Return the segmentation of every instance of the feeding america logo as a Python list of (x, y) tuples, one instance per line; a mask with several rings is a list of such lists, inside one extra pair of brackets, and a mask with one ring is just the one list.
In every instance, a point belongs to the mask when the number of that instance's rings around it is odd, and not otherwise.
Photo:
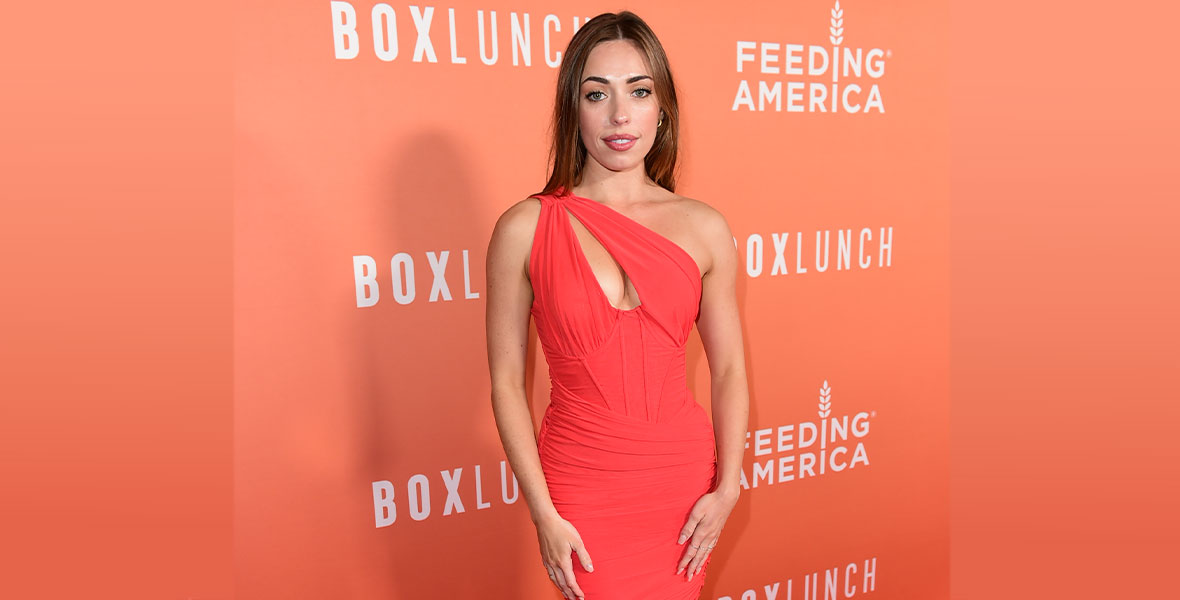
[(869, 467), (870, 463), (866, 443), (870, 430), (871, 419), (876, 416), (876, 411), (861, 411), (834, 416), (832, 406), (832, 389), (825, 379), (820, 390), (816, 421), (806, 421), (759, 429), (746, 433), (746, 450), (753, 449), (754, 458), (749, 468), (743, 467), (740, 477), (740, 487), (747, 489)]
[(772, 42), (736, 41), (736, 72), (743, 75), (756, 71), (759, 75), (780, 75), (785, 80), (739, 79), (731, 110), (754, 112), (781, 112), (882, 114), (886, 111), (880, 83), (885, 73), (886, 61), (893, 55), (889, 49), (851, 47), (844, 45), (844, 11), (838, 0), (830, 11), (828, 27), (830, 46)]

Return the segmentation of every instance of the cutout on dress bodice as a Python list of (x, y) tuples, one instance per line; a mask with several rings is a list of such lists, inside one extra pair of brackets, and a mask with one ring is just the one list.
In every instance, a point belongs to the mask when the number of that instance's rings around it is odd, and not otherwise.
[[(574, 241), (581, 256), (583, 266), (587, 268), (590, 276), (594, 278), (603, 300), (612, 308), (618, 311), (632, 311), (642, 306), (642, 300), (631, 278), (610, 251), (568, 208), (562, 207), (569, 219), (574, 236)], [(602, 262), (599, 257), (605, 255), (614, 266), (612, 269), (600, 267), (596, 270), (590, 255), (586, 250), (587, 246), (584, 241), (593, 241), (591, 246), (597, 248), (593, 252), (598, 263)], [(622, 307), (611, 300), (612, 296), (618, 296), (617, 291), (622, 287)]]

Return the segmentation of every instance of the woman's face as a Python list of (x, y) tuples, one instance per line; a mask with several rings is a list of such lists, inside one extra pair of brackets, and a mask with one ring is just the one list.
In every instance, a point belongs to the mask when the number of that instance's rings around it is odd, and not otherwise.
[(659, 102), (654, 93), (654, 81), (644, 55), (632, 42), (625, 40), (612, 40), (597, 44), (590, 52), (581, 77), (579, 107), (580, 137), (591, 159), (610, 171), (625, 171), (637, 167), (642, 169), (645, 157), (653, 146), (660, 116)]

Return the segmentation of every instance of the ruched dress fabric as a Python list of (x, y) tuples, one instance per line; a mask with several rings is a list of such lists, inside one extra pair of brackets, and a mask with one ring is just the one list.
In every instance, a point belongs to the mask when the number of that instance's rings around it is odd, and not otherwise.
[[(575, 553), (571, 553), (576, 580), (587, 600), (680, 600), (699, 599), (708, 564), (690, 580), (675, 571), (691, 540), (682, 545), (676, 541), (696, 500), (713, 488), (717, 467), (712, 423), (687, 386), (685, 347), (700, 308), (701, 276), (695, 260), (677, 244), (614, 209), (593, 200), (566, 193), (539, 197), (541, 209), (528, 266), (535, 297), (531, 309), (551, 377), (551, 399), (544, 415), (537, 445), (548, 489), (558, 513), (578, 529), (595, 570), (587, 573)], [(618, 263), (632, 283), (640, 304), (629, 310), (613, 307), (595, 277), (570, 220), (575, 217)]]

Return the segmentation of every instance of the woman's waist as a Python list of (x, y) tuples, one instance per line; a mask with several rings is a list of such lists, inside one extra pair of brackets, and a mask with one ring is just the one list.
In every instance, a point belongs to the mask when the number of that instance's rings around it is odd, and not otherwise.
[(696, 402), (689, 390), (685, 389), (678, 391), (667, 390), (658, 398), (631, 397), (582, 397), (554, 386), (544, 417), (557, 423), (577, 425), (614, 437), (639, 437), (643, 439), (672, 440), (705, 436), (712, 437), (711, 423), (703, 408)]
[(540, 445), (551, 454), (562, 454), (567, 461), (577, 461), (587, 466), (633, 470), (639, 468), (658, 468), (684, 464), (700, 464), (715, 460), (715, 441), (712, 425), (703, 409), (690, 399), (692, 405), (659, 421), (651, 421), (615, 412), (587, 402), (555, 399), (546, 410), (542, 423)]

